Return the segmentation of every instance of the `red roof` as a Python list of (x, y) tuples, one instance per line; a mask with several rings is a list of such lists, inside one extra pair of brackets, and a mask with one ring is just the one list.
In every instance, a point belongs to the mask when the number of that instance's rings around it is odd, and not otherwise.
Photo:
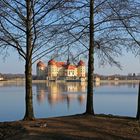
[(78, 64), (78, 66), (85, 66), (85, 64), (81, 59)]
[[(52, 59), (48, 62), (48, 65), (54, 65), (58, 67), (66, 67), (64, 68), (73, 70), (77, 67), (75, 65), (67, 64), (64, 62), (58, 62)], [(81, 60), (80, 60), (77, 66), (85, 66), (85, 63)]]
[(76, 66), (72, 65), (68, 65), (67, 64), (66, 69), (72, 70), (75, 70)]
[(56, 66), (59, 67), (63, 67), (67, 64), (64, 62), (56, 62)]
[(37, 63), (37, 67), (46, 67), (45, 63), (44, 63), (41, 61), (40, 61)]
[(48, 63), (48, 65), (56, 65), (58, 67), (62, 67), (66, 65), (66, 63), (64, 62), (56, 62), (55, 60), (51, 59)]

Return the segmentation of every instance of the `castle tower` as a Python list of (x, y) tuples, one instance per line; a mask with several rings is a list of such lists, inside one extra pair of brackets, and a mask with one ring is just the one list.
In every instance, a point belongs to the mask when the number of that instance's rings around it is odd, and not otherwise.
[(45, 79), (46, 77), (46, 68), (47, 68), (45, 64), (41, 61), (40, 60), (37, 64), (36, 70), (37, 72), (37, 77), (39, 78), (41, 78)]
[(85, 63), (81, 60), (80, 60), (77, 66), (78, 77), (85, 77)]
[(52, 59), (48, 62), (48, 77), (57, 77), (57, 72), (58, 74), (57, 69), (56, 61)]

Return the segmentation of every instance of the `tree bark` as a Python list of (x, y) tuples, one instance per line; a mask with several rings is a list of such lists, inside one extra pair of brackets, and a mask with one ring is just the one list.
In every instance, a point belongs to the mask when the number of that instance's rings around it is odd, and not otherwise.
[(31, 62), (26, 61), (28, 62), (26, 62), (25, 71), (25, 87), (26, 95), (25, 100), (26, 104), (25, 109), (25, 113), (24, 120), (34, 120), (33, 104), (32, 95), (32, 67)]
[(26, 104), (25, 109), (25, 113), (24, 120), (33, 120), (34, 118), (33, 106), (32, 95), (32, 30), (31, 32), (32, 23), (31, 16), (32, 18), (31, 2), (30, 0), (26, 0), (27, 12), (26, 28), (26, 58), (25, 73), (25, 87), (26, 95), (25, 100)]
[(140, 120), (140, 83), (139, 83), (138, 96), (138, 103), (137, 114), (136, 119), (139, 120)]
[(88, 79), (87, 94), (87, 101), (86, 110), (86, 114), (94, 114), (93, 103), (93, 75), (94, 71), (93, 73), (94, 69), (94, 20), (93, 22), (94, 18), (94, 10), (93, 12), (94, 8), (93, 10), (94, 6), (94, 0), (90, 0), (90, 30), (89, 28), (90, 32), (90, 36), (89, 49), (89, 54), (88, 58), (89, 56), (88, 65)]

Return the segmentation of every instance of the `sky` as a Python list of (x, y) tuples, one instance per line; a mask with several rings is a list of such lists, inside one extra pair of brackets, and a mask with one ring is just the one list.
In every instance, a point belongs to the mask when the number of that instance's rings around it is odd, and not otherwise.
[[(119, 69), (114, 66), (107, 65), (103, 67), (100, 67), (97, 62), (96, 57), (95, 60), (95, 73), (101, 74), (104, 75), (118, 74), (122, 74), (127, 75), (129, 73), (140, 73), (140, 56), (136, 58), (130, 53), (125, 53), (125, 56), (119, 57), (118, 61), (120, 62), (122, 66), (122, 70)], [(6, 57), (8, 58), (3, 59), (1, 55), (0, 58), (0, 73), (11, 73), (15, 74), (19, 73), (23, 74), (25, 66), (24, 65), (24, 61), (23, 61), (19, 59), (18, 54), (13, 51), (10, 51), (10, 56)], [(33, 74), (36, 74), (36, 62), (33, 66)], [(47, 60), (46, 59), (42, 59), (46, 62), (47, 64)]]
[(120, 57), (117, 59), (120, 63), (122, 67), (122, 69), (117, 68), (119, 67), (107, 65), (103, 67), (99, 66), (99, 65), (97, 62), (95, 65), (95, 73), (106, 75), (118, 74), (127, 75), (130, 73), (133, 73), (140, 74), (140, 55), (139, 57), (135, 57), (134, 55), (130, 53), (126, 53), (125, 55)]
[[(120, 57), (119, 57), (118, 61), (120, 62), (122, 66), (122, 70), (114, 66), (107, 65), (103, 67), (104, 66), (99, 66), (95, 57), (95, 73), (101, 74), (104, 75), (121, 74), (126, 75), (130, 73), (136, 73), (136, 74), (140, 73), (140, 56), (136, 58), (135, 56), (130, 53), (126, 53), (124, 56)], [(18, 58), (20, 57), (14, 51), (10, 51), (12, 52), (9, 52), (10, 56), (7, 56), (4, 60), (2, 56), (0, 56), (0, 73), (7, 74), (5, 73), (22, 74), (24, 73), (24, 61)], [(33, 66), (33, 74), (36, 74), (36, 62)], [(46, 63), (47, 63), (47, 60), (44, 58), (41, 59)]]

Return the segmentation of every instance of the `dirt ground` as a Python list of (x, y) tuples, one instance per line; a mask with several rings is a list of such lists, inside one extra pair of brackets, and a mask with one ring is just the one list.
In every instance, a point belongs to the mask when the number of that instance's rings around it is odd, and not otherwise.
[(81, 115), (74, 115), (76, 116), (61, 117), (42, 119), (38, 119), (34, 121), (25, 121), (5, 122), (1, 122), (0, 125), (0, 140), (88, 140), (140, 140), (140, 122), (136, 121), (135, 119), (129, 118), (123, 118), (104, 116)]

